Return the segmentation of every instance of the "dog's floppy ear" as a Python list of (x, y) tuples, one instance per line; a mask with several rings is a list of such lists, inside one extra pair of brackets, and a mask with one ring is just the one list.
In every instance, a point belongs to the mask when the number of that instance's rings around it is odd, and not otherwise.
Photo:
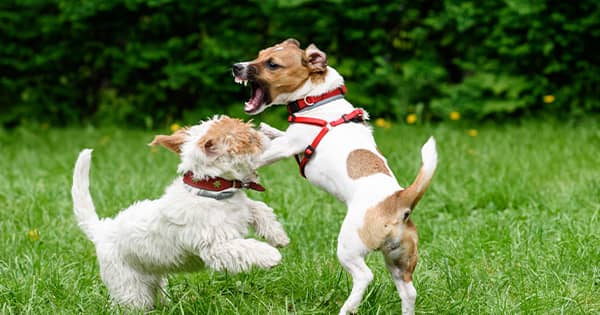
[(297, 40), (293, 38), (289, 38), (287, 39), (281, 43), (279, 44), (282, 45), (289, 45), (289, 44), (297, 46), (299, 49), (300, 45), (300, 42)]
[(154, 139), (149, 145), (154, 146), (161, 145), (170, 150), (178, 154), (181, 153), (181, 146), (184, 142), (187, 135), (187, 129), (183, 128), (185, 129), (180, 129), (175, 132), (171, 135), (157, 135)]
[(209, 157), (213, 157), (217, 156), (220, 152), (219, 151), (219, 144), (218, 142), (213, 140), (214, 139), (207, 139), (207, 140), (201, 142), (199, 145), (201, 149), (205, 154), (205, 155)]
[(308, 61), (309, 66), (312, 72), (322, 72), (326, 71), (327, 67), (327, 58), (325, 53), (317, 48), (314, 44), (310, 44), (305, 50), (305, 55)]

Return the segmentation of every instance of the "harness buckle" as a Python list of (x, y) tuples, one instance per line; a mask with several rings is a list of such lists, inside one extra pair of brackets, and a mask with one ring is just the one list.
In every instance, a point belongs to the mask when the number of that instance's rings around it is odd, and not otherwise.
[(364, 111), (359, 111), (361, 112), (357, 112), (356, 116), (351, 120), (354, 122), (360, 122), (364, 121), (363, 112)]
[(304, 158), (309, 159), (310, 159), (313, 154), (314, 154), (315, 150), (315, 149), (312, 145), (308, 145), (304, 151)]
[(309, 95), (305, 96), (303, 100), (307, 106), (311, 106), (315, 103), (313, 102), (309, 102), (307, 99), (308, 96)]
[[(364, 121), (363, 114), (363, 112), (361, 111), (359, 112), (353, 112), (349, 114), (344, 114), (340, 117), (342, 118), (344, 123), (353, 122), (360, 122)], [(350, 115), (351, 117), (349, 118), (346, 116)]]

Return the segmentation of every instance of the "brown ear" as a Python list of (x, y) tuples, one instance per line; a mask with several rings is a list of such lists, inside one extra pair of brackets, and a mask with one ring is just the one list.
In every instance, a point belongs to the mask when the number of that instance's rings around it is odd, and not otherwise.
[(299, 49), (300, 45), (300, 42), (297, 40), (293, 38), (289, 38), (287, 39), (281, 43), (279, 44), (282, 45), (294, 45), (298, 47)]
[(215, 140), (209, 139), (200, 144), (201, 148), (206, 155), (206, 156), (211, 157), (218, 155), (218, 145)]
[(181, 153), (181, 146), (184, 142), (187, 135), (187, 129), (181, 129), (170, 135), (157, 135), (154, 139), (149, 145), (154, 146), (161, 145), (170, 150), (178, 154)]
[(322, 72), (326, 71), (327, 67), (327, 59), (326, 54), (317, 48), (314, 44), (310, 44), (305, 50), (305, 55), (308, 61), (309, 66), (312, 72)]

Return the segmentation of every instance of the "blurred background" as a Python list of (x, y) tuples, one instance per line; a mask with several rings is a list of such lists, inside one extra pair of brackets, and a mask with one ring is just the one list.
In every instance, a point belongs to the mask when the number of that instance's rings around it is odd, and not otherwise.
[(25, 124), (56, 126), (88, 124), (97, 125), (123, 125), (147, 129), (162, 128), (177, 122), (192, 123), (217, 113), (243, 117), (243, 102), (249, 97), (249, 90), (233, 82), (229, 67), (235, 62), (253, 59), (259, 50), (290, 37), (298, 39), (304, 48), (312, 42), (328, 54), (329, 63), (345, 76), (349, 92), (348, 97), (355, 105), (366, 108), (373, 116), (406, 123), (464, 119), (476, 121), (495, 120), (503, 121), (523, 117), (576, 117), (600, 112), (600, 52), (600, 1), (584, 0), (573, 2), (547, 0), (445, 1), (242, 1), (87, 0), (83, 1), (41, 0), (14, 1), (3, 0), (0, 5), (0, 127), (10, 128)]

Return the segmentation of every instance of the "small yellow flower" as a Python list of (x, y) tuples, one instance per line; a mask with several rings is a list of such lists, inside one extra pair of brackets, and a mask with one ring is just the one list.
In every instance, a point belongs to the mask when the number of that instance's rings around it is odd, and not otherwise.
[(461, 116), (459, 112), (454, 111), (452, 112), (451, 112), (449, 116), (451, 120), (455, 120), (453, 121), (459, 120)]
[(155, 146), (151, 146), (150, 150), (152, 154), (153, 153), (157, 153), (158, 152), (158, 148)]
[(174, 124), (171, 124), (170, 129), (173, 133), (174, 132), (180, 129), (182, 127), (177, 123), (172, 123)]
[(476, 151), (472, 149), (468, 149), (467, 152), (469, 155), (476, 155), (477, 153)]
[(46, 130), (48, 129), (50, 125), (48, 124), (50, 123), (42, 123), (40, 127), (42, 128), (40, 129)]
[(545, 95), (543, 98), (544, 103), (549, 104), (554, 102), (555, 100), (555, 96), (553, 95)]
[(100, 140), (100, 144), (102, 145), (106, 145), (109, 142), (110, 138), (109, 136), (102, 136)]
[(409, 114), (408, 116), (407, 114), (406, 121), (408, 124), (412, 124), (416, 123), (417, 119), (417, 115), (415, 114)]
[(377, 118), (375, 121), (375, 125), (378, 127), (387, 129), (391, 127), (391, 122), (388, 121), (382, 118)]
[(33, 241), (38, 241), (40, 238), (39, 233), (37, 229), (33, 229), (29, 231), (28, 230), (27, 236), (28, 234), (29, 239)]
[(476, 137), (478, 135), (478, 131), (475, 129), (469, 129), (467, 132), (469, 136), (474, 137)]

